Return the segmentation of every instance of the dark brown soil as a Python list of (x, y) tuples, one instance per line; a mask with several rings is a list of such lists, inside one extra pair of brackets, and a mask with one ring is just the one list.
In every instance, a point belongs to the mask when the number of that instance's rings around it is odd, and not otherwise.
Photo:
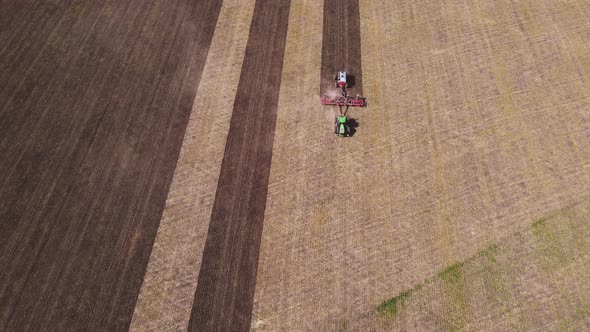
[(189, 328), (193, 331), (218, 330), (244, 331), (249, 330), (255, 285), (271, 160), (277, 108), (290, 6), (290, 0), (258, 0), (256, 4), (228, 136), (218, 186), (203, 257)]
[(362, 94), (361, 40), (360, 27), (359, 4), (358, 0), (324, 0), (324, 17), (322, 51), (321, 76), (320, 94), (322, 96), (335, 88), (334, 76), (338, 70), (346, 70), (349, 75), (349, 86), (347, 90), (350, 95)]
[(165, 201), (185, 129), (220, 7), (220, 1), (148, 1), (134, 0), (86, 1), (15, 1), (2, 1), (0, 31), (0, 161), (0, 330), (125, 330), (129, 324)]

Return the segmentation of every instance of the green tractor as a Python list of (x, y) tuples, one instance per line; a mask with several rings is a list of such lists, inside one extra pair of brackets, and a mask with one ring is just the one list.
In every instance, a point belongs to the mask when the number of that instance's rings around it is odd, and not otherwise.
[(342, 137), (346, 137), (350, 136), (350, 126), (349, 119), (345, 116), (337, 116), (335, 119), (335, 126), (334, 133), (339, 136)]

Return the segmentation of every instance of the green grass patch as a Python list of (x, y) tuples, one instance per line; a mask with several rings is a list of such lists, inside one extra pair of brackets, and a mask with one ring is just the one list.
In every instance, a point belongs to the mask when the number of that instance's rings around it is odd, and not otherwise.
[(408, 298), (411, 296), (412, 290), (406, 290), (395, 297), (385, 301), (380, 304), (376, 309), (379, 314), (387, 318), (391, 319), (395, 319), (395, 318)]
[(477, 254), (481, 257), (484, 257), (488, 259), (491, 263), (497, 263), (496, 256), (499, 250), (499, 246), (497, 244), (493, 244), (481, 251)]
[(540, 218), (531, 225), (532, 231), (534, 236), (540, 236), (546, 234), (547, 230), (546, 221), (548, 220), (545, 218)]
[(531, 230), (536, 242), (536, 249), (541, 269), (547, 273), (552, 273), (565, 266), (568, 260), (568, 256), (564, 250), (565, 249), (559, 241), (559, 239), (565, 236), (559, 229), (559, 223), (548, 224), (548, 218), (541, 218), (531, 225)]
[(590, 318), (590, 305), (584, 305), (576, 310), (576, 314), (581, 317), (586, 318)]
[(467, 324), (468, 311), (466, 299), (463, 270), (464, 262), (460, 262), (449, 266), (436, 275), (442, 280), (445, 294), (448, 298), (449, 304), (447, 307), (445, 321), (446, 329), (450, 331), (455, 331), (464, 329), (466, 322)]
[(464, 264), (462, 261), (461, 263), (457, 263), (450, 266), (446, 268), (442, 271), (437, 274), (439, 278), (440, 278), (445, 282), (453, 284), (460, 283), (462, 278), (463, 273), (462, 268)]

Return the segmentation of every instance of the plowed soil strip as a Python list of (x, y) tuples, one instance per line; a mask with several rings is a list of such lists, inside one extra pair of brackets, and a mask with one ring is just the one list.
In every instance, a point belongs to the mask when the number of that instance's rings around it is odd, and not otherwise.
[(233, 109), (255, 4), (256, 0), (224, 0), (221, 9), (193, 106), (164, 210), (132, 319), (130, 331), (175, 331), (186, 330), (191, 314), (201, 263), (218, 182)]
[(359, 12), (359, 4), (358, 0), (324, 0), (324, 17), (322, 51), (321, 80), (320, 95), (327, 94), (336, 89), (335, 86), (334, 76), (337, 71), (343, 69), (350, 73), (348, 93), (351, 95), (362, 94), (361, 40)]
[(251, 28), (225, 150), (218, 187), (206, 242), (189, 328), (194, 331), (213, 330), (249, 330), (250, 324), (267, 190), (271, 162), (272, 148), (290, 5), (290, 0), (258, 0), (255, 6)]
[(129, 325), (174, 169), (220, 7), (220, 1), (185, 1), (149, 2), (138, 0), (81, 2), (56, 1), (40, 5), (38, 1), (23, 1), (9, 8), (23, 19), (6, 21), (0, 36), (10, 47), (0, 47), (0, 82), (0, 159), (0, 330), (125, 330)]

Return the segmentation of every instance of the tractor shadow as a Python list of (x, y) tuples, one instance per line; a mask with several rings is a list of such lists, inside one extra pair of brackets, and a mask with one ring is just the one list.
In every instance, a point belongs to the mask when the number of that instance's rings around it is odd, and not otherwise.
[(359, 124), (357, 120), (352, 118), (349, 118), (348, 121), (348, 125), (350, 129), (350, 132), (349, 137), (353, 137), (354, 136), (356, 132), (356, 128), (360, 125)]
[(356, 80), (355, 76), (347, 73), (347, 88), (352, 89), (350, 88), (354, 88), (356, 84)]

